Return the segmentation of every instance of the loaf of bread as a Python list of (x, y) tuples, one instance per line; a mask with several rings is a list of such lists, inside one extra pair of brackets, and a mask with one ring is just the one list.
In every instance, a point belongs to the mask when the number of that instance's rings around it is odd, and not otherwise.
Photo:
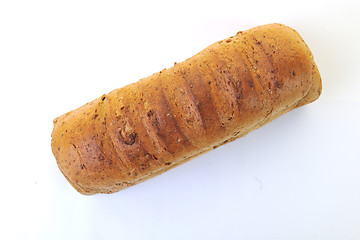
[(55, 119), (52, 137), (52, 150), (60, 170), (73, 187), (82, 194), (111, 193), (127, 188), (162, 173), (199, 155), (245, 135), (287, 112), (316, 100), (321, 94), (321, 79), (312, 54), (300, 35), (293, 29), (280, 24), (269, 24), (238, 33), (234, 36), (211, 45), (189, 59), (156, 73), (137, 82), (115, 90), (81, 107)]

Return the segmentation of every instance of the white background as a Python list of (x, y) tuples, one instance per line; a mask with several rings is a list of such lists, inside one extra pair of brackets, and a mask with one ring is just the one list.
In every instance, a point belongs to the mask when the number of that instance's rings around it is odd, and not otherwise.
[[(0, 110), (1, 157), (0, 178), (1, 189), (0, 208), (0, 239), (208, 239), (284, 240), (293, 239), (360, 240), (360, 44), (360, 6), (358, 1), (226, 1), (93, 1), (65, 0), (61, 1), (37, 0), (30, 1), (2, 0), (0, 4)], [(323, 93), (319, 101), (287, 114), (258, 130), (239, 140), (212, 151), (158, 177), (124, 191), (109, 195), (81, 196), (69, 185), (58, 169), (50, 148), (50, 139), (53, 119), (106, 93), (184, 60), (214, 42), (234, 35), (238, 31), (273, 22), (289, 25), (298, 31), (312, 50), (323, 78)]]

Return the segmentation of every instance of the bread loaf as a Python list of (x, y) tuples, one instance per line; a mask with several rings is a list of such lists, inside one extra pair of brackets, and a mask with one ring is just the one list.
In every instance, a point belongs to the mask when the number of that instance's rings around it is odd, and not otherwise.
[(81, 107), (55, 119), (52, 135), (52, 150), (60, 170), (75, 189), (83, 194), (110, 193), (116, 192), (146, 180), (185, 162), (198, 155), (241, 137), (287, 112), (316, 100), (321, 92), (321, 80), (311, 52), (301, 37), (295, 30), (280, 24), (269, 24), (238, 33), (234, 36), (211, 45), (189, 59), (156, 73), (137, 82), (115, 90)]

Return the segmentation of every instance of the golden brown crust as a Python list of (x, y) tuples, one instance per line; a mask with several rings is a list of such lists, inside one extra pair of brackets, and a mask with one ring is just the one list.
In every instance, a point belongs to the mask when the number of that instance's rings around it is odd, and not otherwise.
[(76, 190), (83, 194), (108, 193), (115, 192), (136, 184), (157, 175), (189, 160), (198, 155), (241, 137), (287, 112), (316, 100), (321, 92), (321, 78), (310, 50), (296, 31), (282, 24), (269, 24), (238, 33), (233, 37), (214, 43), (197, 54), (181, 63), (175, 64), (172, 68), (163, 70), (137, 82), (116, 90), (54, 120), (54, 129), (52, 135), (52, 150), (61, 171)]

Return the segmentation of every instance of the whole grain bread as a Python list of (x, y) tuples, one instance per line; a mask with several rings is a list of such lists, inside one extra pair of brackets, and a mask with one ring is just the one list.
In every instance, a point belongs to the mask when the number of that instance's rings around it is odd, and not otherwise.
[(82, 194), (113, 193), (146, 180), (185, 162), (198, 155), (241, 137), (287, 112), (316, 100), (321, 92), (321, 79), (312, 54), (300, 35), (292, 28), (279, 24), (269, 24), (238, 33), (230, 38), (214, 43), (189, 59), (142, 79), (137, 82), (115, 90), (81, 107), (55, 119), (51, 146), (59, 168), (71, 185)]

